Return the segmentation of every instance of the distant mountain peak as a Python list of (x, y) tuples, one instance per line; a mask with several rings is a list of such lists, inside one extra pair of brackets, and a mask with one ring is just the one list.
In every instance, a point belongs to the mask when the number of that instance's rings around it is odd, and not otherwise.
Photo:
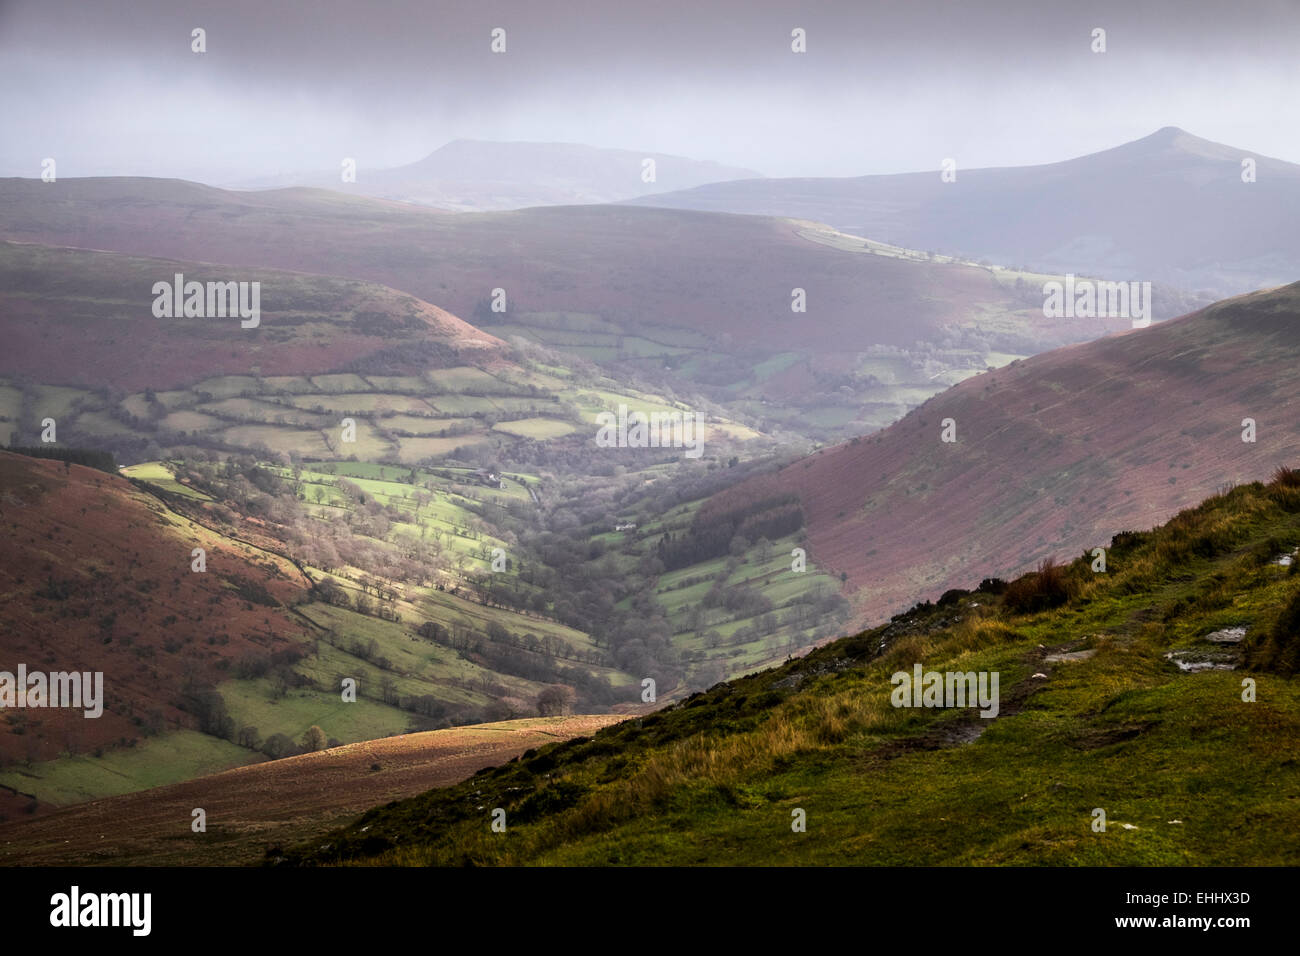
[(1197, 136), (1177, 126), (1165, 126), (1147, 136), (1116, 148), (1130, 152), (1159, 152), (1174, 151), (1211, 159), (1236, 159), (1245, 154), (1241, 150)]

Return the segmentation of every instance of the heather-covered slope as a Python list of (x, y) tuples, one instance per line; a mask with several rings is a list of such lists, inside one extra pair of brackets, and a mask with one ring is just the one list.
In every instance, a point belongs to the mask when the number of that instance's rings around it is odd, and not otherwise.
[[(878, 435), (852, 440), (720, 494), (705, 507), (724, 511), (733, 501), (789, 492), (800, 496), (807, 522), (811, 553), (821, 565), (848, 576), (862, 620), (876, 622), (929, 593), (1028, 568), (1047, 556), (1070, 556), (1103, 544), (1118, 530), (1152, 527), (1228, 483), (1260, 479), (1300, 454), (1300, 284), (1230, 299), (1178, 320), (1034, 357), (967, 380), (932, 399)], [(1242, 441), (1246, 418), (1255, 421), (1255, 442)], [(955, 442), (943, 441), (947, 421)]]
[[(261, 268), (233, 267), (169, 258), (135, 256), (18, 242), (0, 242), (0, 324), (8, 344), (0, 355), (0, 376), (64, 385), (132, 391), (177, 389), (220, 375), (306, 376), (382, 364), (390, 374), (409, 374), (456, 365), (507, 365), (505, 343), (436, 306), (374, 283)], [(199, 282), (203, 310), (220, 305), (222, 314), (188, 316), (177, 312), (175, 295), (153, 292), (156, 283), (175, 285), (178, 273), (184, 286)], [(245, 297), (225, 296), (225, 283), (249, 283)], [(245, 318), (228, 307), (238, 303), (251, 307), (256, 300), (258, 315)], [(160, 295), (166, 302), (162, 318), (153, 311)], [(221, 284), (220, 294), (208, 297), (209, 283)], [(255, 301), (250, 284), (259, 284)]]

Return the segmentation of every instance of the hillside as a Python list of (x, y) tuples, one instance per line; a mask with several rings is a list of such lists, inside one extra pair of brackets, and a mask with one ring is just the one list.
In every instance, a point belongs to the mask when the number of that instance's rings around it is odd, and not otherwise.
[[(518, 336), (637, 378), (651, 391), (701, 394), (760, 432), (780, 427), (819, 439), (871, 431), (961, 378), (1022, 356), (1131, 327), (1131, 319), (1044, 320), (1042, 286), (1050, 277), (940, 260), (801, 221), (603, 205), (457, 214), (317, 190), (293, 189), (254, 193), (225, 191), (174, 180), (110, 179), (39, 181), (0, 179), (0, 238), (262, 269), (290, 270), (372, 281), (434, 304), (502, 338)], [(1204, 302), (1164, 288), (1152, 290), (1155, 319), (1177, 316)], [(794, 312), (795, 290), (803, 290), (806, 312)], [(494, 289), (503, 289), (503, 312), (493, 311)]]
[[(430, 787), (455, 784), (482, 769), (531, 749), (599, 729), (622, 718), (611, 716), (579, 716), (517, 720), (423, 732), (362, 742), (230, 770), (181, 783), (90, 802), (32, 819), (14, 818), (0, 824), (0, 863), (7, 866), (131, 865), (150, 866), (256, 864), (270, 848), (319, 835), (373, 805), (412, 796)], [(199, 835), (191, 830), (193, 808), (205, 809), (207, 830)]]
[[(1293, 281), (1300, 246), (1291, 211), (1300, 206), (1300, 166), (1208, 141), (1171, 126), (1139, 140), (1063, 162), (1031, 167), (964, 169), (959, 156), (955, 182), (941, 182), (937, 156), (935, 171), (847, 178), (749, 180), (712, 184), (630, 201), (641, 206), (814, 219), (848, 231), (899, 245), (1040, 270), (1153, 281), (1225, 296)], [(1255, 182), (1242, 182), (1242, 160), (1255, 160)]]
[[(0, 517), (11, 543), (0, 556), (0, 588), (7, 612), (0, 630), (0, 670), (103, 672), (103, 716), (87, 719), (80, 710), (6, 708), (0, 727), (0, 815), (15, 816), (181, 781), (223, 769), (309, 750), (426, 729), (534, 714), (542, 691), (561, 682), (578, 702), (632, 699), (632, 678), (614, 669), (586, 634), (538, 615), (511, 610), (464, 588), (458, 580), (471, 552), (479, 564), (483, 536), (445, 503), (434, 506), (448, 529), (446, 549), (385, 554), (382, 561), (402, 560), (403, 569), (372, 563), (365, 542), (353, 540), (346, 518), (321, 526), (301, 525), (271, 501), (276, 481), (270, 473), (237, 461), (209, 468), (209, 480), (246, 491), (220, 498), (203, 492), (203, 470), (163, 478), (157, 466), (133, 480), (78, 465), (0, 451)], [(349, 563), (360, 562), (391, 576), (374, 579)], [(344, 678), (355, 681), (355, 701), (341, 699)], [(193, 549), (204, 548), (202, 573), (195, 569)], [(305, 735), (315, 725), (323, 736), (309, 745)], [(332, 573), (302, 562), (304, 556), (332, 568)], [(383, 484), (356, 478), (373, 491)], [(371, 529), (377, 514), (363, 511)]]
[[(493, 211), (537, 206), (613, 202), (638, 196), (740, 178), (751, 179), (760, 175), (750, 170), (665, 154), (601, 148), (567, 143), (494, 142), (460, 139), (448, 143), (416, 162), (393, 168), (358, 168), (355, 182), (343, 183), (340, 170), (262, 178), (234, 184), (240, 188), (257, 189), (303, 186), (416, 203), (457, 211)], [(643, 181), (645, 159), (654, 160), (654, 181)]]
[[(354, 280), (245, 267), (236, 269), (170, 258), (150, 258), (4, 241), (0, 246), (0, 314), (10, 346), (0, 358), (0, 375), (94, 389), (105, 387), (133, 392), (173, 390), (222, 375), (307, 376), (380, 364), (392, 374), (411, 374), (458, 365), (508, 365), (505, 343), (440, 308), (385, 287)], [(250, 289), (243, 299), (213, 299), (227, 314), (199, 317), (174, 311), (175, 295), (164, 293), (166, 315), (155, 314), (155, 283), (174, 285), (177, 274), (202, 286), (201, 302), (206, 312), (208, 283), (248, 282)], [(247, 306), (248, 319), (228, 307), (238, 301)], [(260, 284), (256, 301), (251, 294), (251, 283)]]
[[(319, 588), (297, 611), (326, 637), (329, 649), (287, 669), (307, 697), (287, 708), (265, 676), (220, 691), (235, 718), (263, 734), (285, 733), (296, 741), (328, 708), (321, 691), (335, 666), (394, 683), (360, 723), (335, 715), (322, 726), (337, 736), (401, 731), (414, 719), (454, 720), (531, 715), (546, 684), (568, 689), (578, 709), (638, 706), (633, 674), (654, 677), (665, 700), (767, 663), (832, 632), (844, 613), (837, 584), (810, 562), (809, 574), (792, 580), (781, 573), (798, 528), (788, 528), (748, 559), (713, 552), (674, 567), (649, 608), (638, 601), (655, 558), (656, 533), (680, 533), (690, 516), (683, 507), (663, 521), (658, 503), (680, 506), (739, 478), (738, 460), (772, 450), (771, 439), (724, 417), (707, 403), (698, 459), (674, 449), (606, 449), (593, 442), (598, 413), (624, 404), (644, 412), (692, 412), (689, 402), (637, 389), (581, 360), (536, 347), (513, 348), (406, 294), (361, 281), (11, 242), (0, 243), (4, 320), (17, 344), (0, 365), (0, 428), (15, 445), (40, 445), (48, 420), (57, 423), (57, 443), (114, 452), (128, 476), (155, 489), (174, 511), (298, 560)], [(212, 276), (262, 282), (263, 313), (256, 329), (242, 329), (238, 318), (154, 317), (150, 289), (178, 273), (200, 283)], [(39, 785), (13, 787), (60, 804), (98, 794), (110, 777), (80, 788), (47, 767)], [(706, 596), (713, 606), (695, 614), (693, 603)]]
[[(270, 859), (278, 864), (548, 865), (1295, 865), (1300, 859), (1300, 770), (1293, 756), (1300, 739), (1300, 574), (1300, 472), (1282, 470), (1269, 485), (1254, 483), (1208, 500), (1154, 531), (1116, 536), (1105, 573), (1093, 573), (1087, 557), (1010, 582), (988, 581), (976, 592), (956, 592), (777, 668), (717, 687), (655, 714), (520, 757), (461, 784), (367, 812), (347, 827)], [(972, 707), (892, 707), (896, 672), (916, 669), (999, 674), (996, 713), (984, 718)], [(505, 832), (490, 826), (496, 809), (504, 810)]]
[[(855, 439), (721, 494), (703, 509), (724, 512), (736, 502), (777, 494), (796, 494), (806, 515), (810, 555), (833, 573), (847, 575), (861, 621), (877, 622), (928, 594), (991, 576), (1024, 571), (1046, 556), (1073, 555), (1103, 544), (1118, 530), (1150, 527), (1230, 483), (1255, 480), (1300, 454), (1300, 284), (1230, 299), (1178, 320), (1030, 358), (964, 381), (877, 435)], [(1242, 442), (1244, 418), (1256, 421), (1255, 442)], [(954, 443), (941, 440), (948, 419), (955, 423)]]
[[(61, 709), (23, 710), (7, 708), (0, 729), (0, 790), (6, 812), (14, 810), (39, 785), (20, 768), (68, 756), (123, 751), (167, 733), (196, 726), (195, 703), (241, 659), (276, 655), (306, 643), (307, 627), (285, 608), (305, 595), (311, 585), (291, 562), (180, 518), (123, 479), (84, 466), (30, 458), (0, 451), (0, 517), (7, 544), (0, 551), (0, 587), (6, 610), (0, 629), (0, 661), (5, 669), (103, 671), (103, 716), (87, 720), (80, 711)], [(192, 755), (199, 766), (214, 769), (254, 758), (230, 742), (208, 740)], [(191, 552), (196, 546), (206, 549), (207, 572), (191, 572)]]
[[(0, 322), (11, 345), (0, 358), (0, 436), (19, 444), (37, 444), (45, 418), (54, 418), (60, 434), (137, 462), (181, 447), (296, 455), (308, 458), (350, 457), (412, 464), (476, 447), (491, 449), (595, 433), (597, 412), (622, 402), (638, 408), (688, 407), (607, 380), (581, 361), (540, 372), (514, 348), (436, 306), (374, 283), (322, 276), (0, 241)], [(154, 314), (154, 283), (174, 284), (176, 274), (189, 283), (259, 282), (260, 314), (254, 319)], [(724, 442), (733, 435), (755, 439), (758, 434), (713, 415), (705, 435)], [(343, 421), (350, 418), (357, 424), (350, 443), (342, 434)], [(538, 348), (534, 357), (553, 362), (559, 357)]]

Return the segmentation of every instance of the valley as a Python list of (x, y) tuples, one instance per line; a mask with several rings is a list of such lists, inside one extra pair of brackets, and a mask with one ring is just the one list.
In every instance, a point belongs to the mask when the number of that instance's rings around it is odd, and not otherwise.
[[(1282, 827), (1290, 809), (1263, 790), (1225, 795), (1229, 756), (1259, 720), (1291, 739), (1292, 634), (1275, 609), (1290, 600), (1296, 407), (1295, 284), (1217, 300), (1173, 273), (1149, 287), (1157, 322), (1046, 315), (1043, 291), (1075, 276), (1064, 258), (1059, 274), (922, 248), (922, 237), (770, 215), (596, 204), (461, 213), (306, 187), (242, 193), (177, 180), (69, 179), (50, 195), (36, 181), (0, 180), (0, 314), (12, 346), (0, 355), (0, 516), (9, 544), (0, 563), (0, 661), (52, 667), (67, 653), (108, 687), (103, 718), (79, 721), (63, 710), (8, 710), (0, 721), (0, 856), (19, 866), (69, 862), (80, 852), (105, 865), (215, 863), (440, 865), (732, 863), (937, 863), (946, 859), (914, 815), (990, 828), (999, 843), (963, 831), (967, 863), (1233, 863), (1202, 827), (1102, 849), (1072, 837), (1074, 803), (1132, 789), (1136, 765), (1172, 746), (1132, 697), (1164, 701), (1170, 723), (1207, 735), (1201, 774), (1120, 812), (1197, 814), (1200, 792)], [(986, 726), (948, 712), (899, 714), (882, 708), (881, 677), (907, 654), (935, 670), (999, 672), (1004, 699)], [(182, 276), (200, 289), (257, 289), (257, 317), (184, 307)], [(1271, 697), (1247, 719), (1223, 700), (1229, 668), (1259, 674)], [(524, 834), (497, 841), (466, 809), (485, 786)], [(780, 842), (765, 813), (812, 818), (816, 839)], [(693, 425), (652, 443), (627, 426), (629, 413)], [(1051, 780), (1042, 804), (1020, 815), (1002, 788)], [(189, 840), (183, 804), (212, 808), (212, 831)], [(869, 808), (897, 840), (849, 830)], [(1089, 780), (1093, 750), (1116, 756), (1114, 775)], [(1281, 862), (1291, 846), (1253, 844), (1235, 851)], [(1246, 629), (1240, 653), (1204, 636)], [(980, 767), (1022, 767), (990, 790)], [(1289, 771), (1267, 747), (1257, 755), (1271, 775)], [(999, 806), (1014, 822), (999, 831), (986, 816)]]
[[(830, 644), (798, 660), (709, 690), (645, 717), (538, 750), (459, 784), (367, 812), (350, 825), (276, 855), (278, 865), (622, 865), (917, 865), (1190, 866), (1294, 863), (1298, 851), (1295, 748), (1300, 731), (1300, 698), (1293, 678), (1300, 660), (1300, 601), (1294, 557), (1300, 545), (1300, 472), (1282, 469), (1268, 483), (1254, 482), (1210, 498), (1151, 531), (1119, 534), (1107, 543), (1108, 569), (1096, 573), (1087, 556), (1006, 581), (990, 579), (914, 607), (881, 626)], [(891, 707), (891, 672), (909, 671), (918, 660), (927, 670), (1001, 674), (1001, 708), (993, 720), (971, 710)], [(505, 831), (489, 827), (489, 808), (504, 811)]]

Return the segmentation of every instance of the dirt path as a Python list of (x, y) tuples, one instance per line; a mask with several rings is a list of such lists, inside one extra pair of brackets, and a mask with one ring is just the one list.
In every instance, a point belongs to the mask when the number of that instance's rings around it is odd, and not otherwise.
[[(239, 768), (182, 783), (70, 807), (42, 817), (0, 824), (0, 865), (177, 865), (216, 866), (260, 863), (268, 847), (300, 841), (338, 826), (369, 808), (457, 782), (488, 766), (499, 765), (528, 749), (594, 732), (625, 717), (617, 715), (585, 715), (571, 717), (526, 719), (406, 735), (347, 745), (326, 751)], [(191, 832), (192, 812), (197, 807), (206, 811), (206, 833)]]

